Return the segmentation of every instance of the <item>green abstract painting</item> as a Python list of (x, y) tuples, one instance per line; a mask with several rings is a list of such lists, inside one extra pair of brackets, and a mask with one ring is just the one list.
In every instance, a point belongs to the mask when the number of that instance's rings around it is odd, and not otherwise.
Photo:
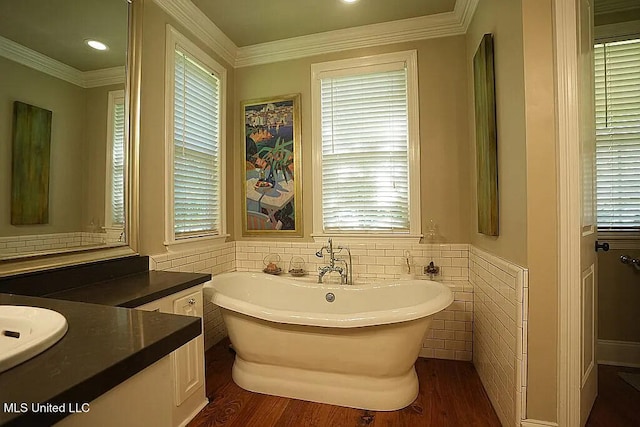
[(478, 232), (490, 236), (499, 236), (498, 168), (495, 89), (493, 36), (485, 33), (473, 59), (474, 85), (475, 117), (477, 182)]
[(52, 112), (41, 108), (17, 101), (15, 100), (13, 114), (12, 176), (11, 193), (11, 225), (47, 224), (49, 219), (49, 178)]

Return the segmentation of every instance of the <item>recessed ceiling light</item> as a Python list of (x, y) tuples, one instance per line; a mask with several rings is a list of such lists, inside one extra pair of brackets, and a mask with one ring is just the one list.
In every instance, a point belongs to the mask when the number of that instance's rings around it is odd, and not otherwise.
[(103, 51), (108, 49), (108, 46), (101, 42), (94, 40), (88, 39), (84, 41), (86, 44), (94, 49), (98, 50)]
[(354, 3), (359, 0), (342, 0), (343, 2), (348, 3)]

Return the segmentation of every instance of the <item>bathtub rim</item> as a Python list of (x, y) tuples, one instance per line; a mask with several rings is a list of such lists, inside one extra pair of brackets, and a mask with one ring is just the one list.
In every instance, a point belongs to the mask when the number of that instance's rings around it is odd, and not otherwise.
[[(409, 321), (433, 315), (449, 307), (454, 301), (454, 294), (447, 285), (433, 281), (423, 281), (438, 284), (441, 288), (441, 292), (434, 298), (423, 303), (411, 306), (356, 313), (333, 314), (316, 312), (310, 313), (298, 311), (273, 309), (228, 296), (215, 288), (215, 279), (205, 285), (205, 295), (209, 294), (211, 302), (220, 307), (252, 317), (271, 322), (287, 324), (333, 328), (349, 328), (391, 324)], [(362, 287), (392, 284), (382, 280), (374, 283), (358, 285), (343, 285), (322, 287), (329, 292), (333, 289), (346, 289), (350, 286)], [(293, 285), (312, 287), (306, 283), (285, 278), (280, 279)], [(253, 276), (257, 277), (261, 274), (256, 272)], [(230, 272), (225, 274), (241, 273), (239, 272)], [(399, 285), (404, 281), (397, 281)], [(417, 279), (418, 283), (424, 280)]]

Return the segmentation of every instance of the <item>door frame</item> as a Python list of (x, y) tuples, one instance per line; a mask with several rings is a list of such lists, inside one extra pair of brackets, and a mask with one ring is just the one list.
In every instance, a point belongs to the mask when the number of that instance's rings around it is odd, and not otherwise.
[(581, 358), (581, 309), (580, 305), (581, 285), (580, 257), (581, 221), (581, 192), (578, 93), (577, 26), (579, 15), (575, 1), (553, 0), (554, 8), (554, 35), (556, 86), (556, 130), (558, 189), (558, 328), (557, 421), (559, 426), (579, 426), (580, 420)]

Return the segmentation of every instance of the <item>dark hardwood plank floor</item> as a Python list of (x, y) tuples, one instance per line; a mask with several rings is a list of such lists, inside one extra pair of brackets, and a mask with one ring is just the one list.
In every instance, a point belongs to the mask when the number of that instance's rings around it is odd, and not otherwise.
[(618, 372), (629, 372), (640, 374), (640, 368), (629, 368), (604, 365), (598, 365), (598, 394), (591, 413), (586, 425), (588, 427), (629, 427), (640, 426), (640, 392), (617, 375)]
[(416, 368), (420, 382), (420, 391), (416, 400), (408, 407), (398, 411), (388, 412), (374, 412), (254, 393), (243, 390), (232, 381), (231, 372), (234, 356), (228, 348), (229, 341), (224, 340), (206, 352), (206, 376), (207, 392), (210, 402), (190, 423), (190, 427), (220, 426), (229, 427), (305, 427), (309, 426), (324, 427), (357, 427), (361, 426), (382, 427), (419, 427), (501, 426), (499, 420), (489, 400), (472, 363), (433, 359), (417, 359)]

